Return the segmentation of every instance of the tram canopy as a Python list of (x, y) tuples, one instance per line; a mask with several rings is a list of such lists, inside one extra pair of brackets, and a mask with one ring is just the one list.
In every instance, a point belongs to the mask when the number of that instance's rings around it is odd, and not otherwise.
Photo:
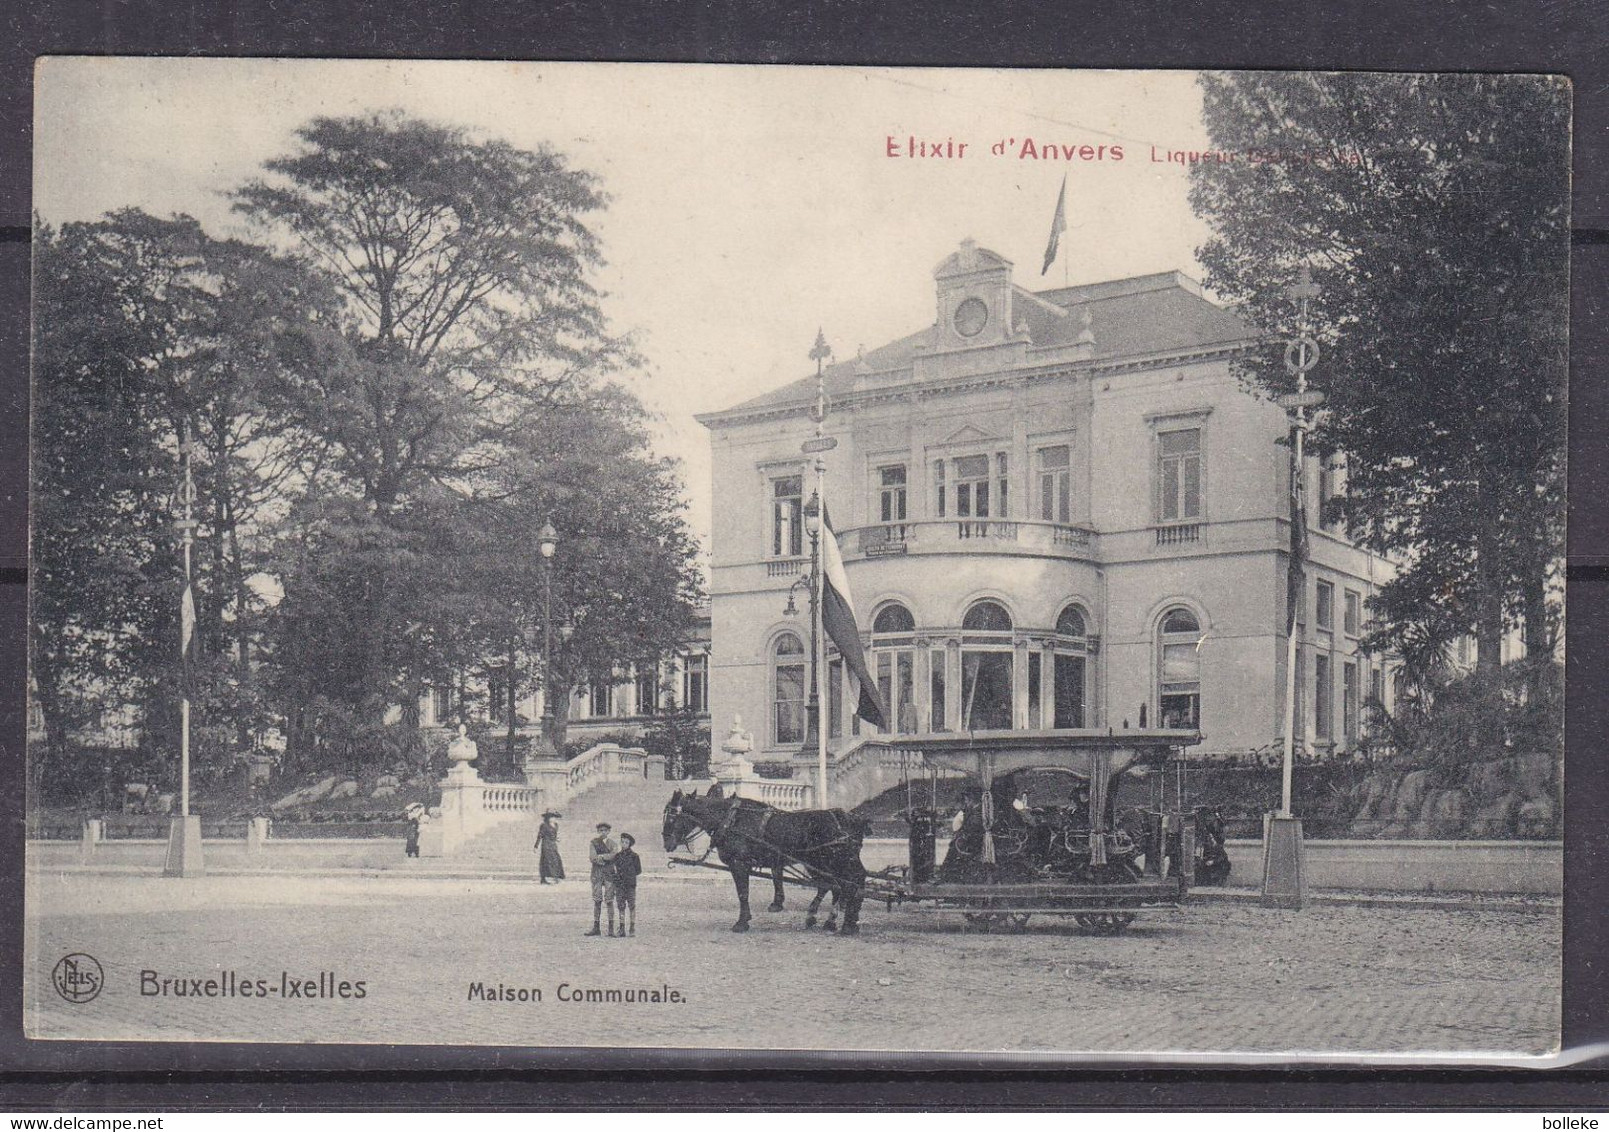
[(1104, 777), (1138, 766), (1160, 766), (1181, 748), (1198, 744), (1203, 739), (1199, 731), (1176, 729), (1114, 730), (1087, 728), (1025, 731), (985, 731), (901, 737), (898, 747), (921, 754), (928, 764), (979, 777), (988, 786), (995, 777), (1029, 769), (1058, 768), (1091, 778), (1099, 768)]

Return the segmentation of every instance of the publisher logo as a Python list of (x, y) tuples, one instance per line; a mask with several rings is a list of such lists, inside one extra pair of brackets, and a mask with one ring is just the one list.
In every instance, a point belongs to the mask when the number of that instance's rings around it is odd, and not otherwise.
[(104, 975), (101, 965), (94, 957), (84, 953), (73, 953), (65, 956), (56, 964), (51, 977), (52, 984), (59, 995), (66, 1001), (76, 1004), (88, 1003), (99, 995), (104, 985)]

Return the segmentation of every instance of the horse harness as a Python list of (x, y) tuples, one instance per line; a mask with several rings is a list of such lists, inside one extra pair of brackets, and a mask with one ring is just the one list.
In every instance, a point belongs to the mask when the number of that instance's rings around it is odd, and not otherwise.
[[(853, 828), (846, 828), (843, 811), (837, 810), (821, 811), (831, 815), (837, 832), (836, 837), (797, 851), (786, 851), (766, 839), (765, 832), (772, 819), (782, 812), (766, 804), (735, 797), (717, 829), (710, 833), (712, 846), (725, 834), (735, 833), (780, 856), (792, 858), (803, 864), (801, 854), (813, 854), (852, 842)], [(740, 815), (745, 812), (759, 812), (759, 822), (754, 832), (736, 828)]]

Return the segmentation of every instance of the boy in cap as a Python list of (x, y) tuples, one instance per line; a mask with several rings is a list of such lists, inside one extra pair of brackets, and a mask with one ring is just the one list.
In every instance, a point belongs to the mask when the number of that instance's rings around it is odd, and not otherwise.
[(609, 934), (612, 938), (615, 933), (615, 880), (614, 859), (619, 848), (610, 836), (611, 826), (605, 822), (599, 822), (596, 827), (597, 836), (590, 842), (589, 848), (594, 916), (593, 927), (584, 935), (591, 936), (600, 936), (600, 917), (604, 907), (608, 909)]
[(620, 937), (635, 934), (635, 905), (637, 880), (642, 871), (641, 860), (634, 851), (635, 839), (628, 833), (622, 833), (621, 838), (621, 847), (614, 859), (616, 901), (620, 912)]

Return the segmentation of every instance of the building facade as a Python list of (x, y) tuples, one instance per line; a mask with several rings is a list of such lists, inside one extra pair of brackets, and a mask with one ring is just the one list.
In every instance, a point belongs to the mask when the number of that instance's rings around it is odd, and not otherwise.
[[(643, 732), (665, 715), (688, 710), (707, 726), (710, 707), (710, 622), (708, 605), (701, 604), (685, 647), (656, 661), (621, 665), (609, 680), (598, 680), (571, 690), (566, 729), (568, 741)], [(469, 673), (427, 691), (418, 707), (421, 727), (450, 729), (462, 722), (478, 722), (507, 727), (507, 689), (495, 668)], [(536, 741), (544, 708), (544, 691), (541, 687), (515, 701), (516, 729), (524, 742)]]
[[(1146, 726), (1200, 727), (1204, 753), (1272, 751), (1282, 742), (1290, 482), (1285, 411), (1241, 386), (1230, 363), (1255, 340), (1252, 331), (1179, 272), (1034, 292), (1013, 284), (1011, 262), (967, 241), (934, 271), (935, 324), (825, 370), (824, 491), (866, 644), (897, 735), (963, 730)], [(800, 450), (812, 431), (818, 384), (813, 376), (699, 420), (711, 431), (717, 502), (712, 550), (712, 716), (721, 732), (739, 715), (755, 737), (756, 758), (785, 759), (804, 744), (810, 667), (807, 601), (789, 593), (809, 567), (808, 505), (815, 487), (814, 459)], [(1390, 698), (1388, 664), (1361, 651), (1366, 601), (1392, 570), (1321, 519), (1319, 499), (1345, 490), (1343, 470), (1310, 459), (1306, 474), (1311, 549), (1298, 655), (1298, 737), (1320, 754), (1350, 750), (1363, 738), (1368, 700)], [(828, 654), (823, 724), (838, 752), (874, 731), (852, 715), (859, 692), (835, 655)]]

